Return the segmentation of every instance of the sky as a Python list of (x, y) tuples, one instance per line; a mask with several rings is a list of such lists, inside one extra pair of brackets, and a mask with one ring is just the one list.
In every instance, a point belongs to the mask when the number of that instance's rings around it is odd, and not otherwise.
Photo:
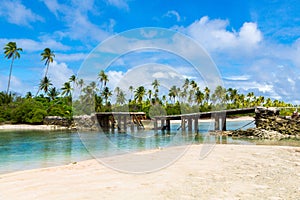
[[(0, 47), (4, 47), (10, 40), (16, 42), (18, 47), (22, 47), (21, 58), (14, 62), (12, 75), (11, 90), (22, 95), (31, 90), (34, 94), (45, 71), (45, 67), (40, 55), (44, 48), (49, 48), (55, 52), (55, 58), (49, 69), (49, 76), (54, 86), (60, 89), (72, 74), (80, 74), (83, 69), (88, 70), (84, 63), (95, 52), (107, 41), (111, 41), (118, 35), (127, 31), (148, 27), (162, 28), (180, 33), (197, 43), (214, 63), (219, 73), (223, 85), (227, 88), (231, 87), (237, 89), (242, 93), (254, 92), (255, 94), (289, 102), (299, 105), (300, 81), (300, 5), (297, 0), (242, 0), (238, 1), (220, 0), (201, 1), (191, 0), (87, 0), (83, 1), (77, 0), (0, 0)], [(123, 78), (134, 70), (141, 79), (146, 77), (152, 68), (152, 74), (159, 75), (159, 66), (164, 66), (162, 72), (166, 72), (168, 68), (179, 74), (184, 78), (197, 79), (204, 88), (203, 74), (199, 77), (184, 58), (175, 58), (171, 52), (147, 50), (143, 49), (124, 54), (114, 60), (110, 66), (106, 66), (105, 71), (109, 74), (110, 86), (117, 86)], [(5, 59), (3, 52), (0, 58), (0, 91), (6, 91), (10, 63), (11, 60)], [(196, 53), (193, 49), (185, 48), (185, 44), (173, 43), (177, 49), (184, 49), (187, 57)], [(124, 44), (115, 39), (114, 51), (122, 50)], [(96, 70), (90, 73), (96, 74)]]

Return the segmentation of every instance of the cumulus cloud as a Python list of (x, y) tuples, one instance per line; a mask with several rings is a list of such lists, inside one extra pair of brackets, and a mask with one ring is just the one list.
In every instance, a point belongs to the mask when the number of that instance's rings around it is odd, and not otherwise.
[(4, 18), (9, 22), (13, 24), (31, 27), (30, 23), (39, 21), (43, 22), (44, 20), (42, 17), (36, 14), (29, 9), (24, 6), (20, 1), (16, 0), (12, 1), (10, 0), (6, 0), (1, 2), (0, 12), (0, 16)]
[(255, 48), (262, 40), (262, 35), (261, 31), (257, 28), (257, 24), (252, 22), (245, 22), (238, 32), (234, 30), (229, 31), (228, 28), (229, 24), (228, 20), (215, 19), (211, 20), (206, 16), (205, 16), (185, 28), (180, 28), (178, 29), (189, 35), (195, 39), (206, 48), (209, 52), (222, 51), (234, 51), (234, 53), (237, 51), (251, 50)]
[[(50, 64), (48, 72), (48, 75), (47, 75), (52, 82), (53, 86), (60, 89), (63, 85), (65, 82), (69, 81), (70, 76), (74, 74), (74, 72), (69, 68), (68, 67), (66, 63), (59, 63), (55, 61), (52, 61), (54, 62)], [(44, 69), (44, 74), (46, 70), (46, 66)]]
[(54, 1), (50, 0), (45, 0), (44, 2), (47, 7), (56, 17), (58, 19), (62, 21), (66, 24), (66, 28), (62, 30), (56, 31), (54, 35), (63, 38), (69, 38), (73, 40), (78, 40), (86, 42), (89, 41), (95, 41), (99, 42), (106, 38), (110, 35), (115, 22), (114, 20), (109, 20), (108, 24), (99, 25), (91, 22), (89, 18), (89, 14), (98, 15), (97, 6), (93, 0), (85, 1), (72, 0), (70, 4), (64, 3), (66, 4), (59, 3), (55, 0)]

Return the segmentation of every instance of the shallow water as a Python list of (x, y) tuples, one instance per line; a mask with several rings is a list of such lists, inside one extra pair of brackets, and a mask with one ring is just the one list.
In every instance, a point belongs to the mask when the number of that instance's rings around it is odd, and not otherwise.
[[(230, 137), (219, 137), (207, 136), (207, 131), (212, 129), (212, 123), (206, 122), (202, 122), (199, 126), (200, 136), (195, 140), (195, 134), (191, 133), (183, 132), (181, 130), (177, 131), (179, 124), (172, 124), (170, 133), (161, 131), (155, 132), (151, 130), (147, 131), (120, 133), (105, 133), (85, 132), (51, 131), (0, 131), (0, 173), (6, 173), (21, 170), (53, 166), (67, 164), (93, 158), (92, 156), (103, 157), (130, 152), (140, 151), (164, 147), (208, 142), (212, 143), (233, 144), (258, 144), (287, 145), (300, 146), (300, 141), (288, 140), (275, 142), (256, 140), (251, 140), (233, 139)], [(231, 122), (227, 122), (227, 130), (236, 130), (251, 121), (235, 121)], [(253, 124), (244, 128), (255, 127)]]

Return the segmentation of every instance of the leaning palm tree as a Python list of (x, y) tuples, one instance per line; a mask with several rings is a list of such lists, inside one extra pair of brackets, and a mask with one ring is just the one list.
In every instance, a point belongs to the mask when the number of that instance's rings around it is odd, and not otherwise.
[(39, 90), (43, 90), (45, 94), (48, 93), (49, 89), (49, 88), (52, 84), (50, 78), (49, 80), (46, 76), (42, 79), (41, 80), (39, 87)]
[(6, 94), (8, 94), (10, 86), (11, 76), (12, 72), (12, 68), (14, 60), (14, 59), (19, 58), (20, 58), (20, 56), (19, 51), (23, 51), (22, 48), (18, 48), (16, 42), (10, 42), (6, 44), (4, 48), (4, 53), (6, 58), (8, 59), (12, 58), (11, 64), (10, 67), (10, 69), (8, 83), (7, 90)]
[(41, 53), (42, 59), (43, 62), (45, 59), (46, 71), (44, 77), (46, 77), (48, 73), (49, 65), (49, 64), (53, 62), (55, 55), (53, 51), (52, 52), (50, 48), (45, 48), (43, 52)]

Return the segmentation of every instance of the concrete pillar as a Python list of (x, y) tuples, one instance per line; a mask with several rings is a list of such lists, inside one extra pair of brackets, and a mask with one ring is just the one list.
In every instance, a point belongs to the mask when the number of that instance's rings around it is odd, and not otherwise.
[(161, 121), (161, 129), (163, 129), (165, 124), (165, 119), (162, 118)]
[(222, 131), (226, 131), (226, 116), (227, 115), (223, 114), (221, 120), (222, 120), (221, 124), (222, 128)]
[(220, 123), (219, 118), (220, 120), (219, 115), (216, 114), (215, 117), (215, 130), (220, 130)]
[(170, 119), (166, 119), (166, 130), (169, 131), (170, 131)]
[(190, 116), (188, 119), (188, 130), (189, 132), (192, 131), (192, 118)]
[(154, 130), (157, 130), (158, 128), (158, 123), (157, 118), (154, 118)]
[(199, 130), (198, 125), (198, 118), (197, 115), (194, 119), (194, 129), (195, 133), (198, 133), (198, 128)]
[(121, 117), (119, 114), (117, 117), (117, 125), (118, 131), (121, 131)]
[(127, 127), (127, 117), (125, 114), (123, 117), (123, 129), (126, 133)]
[(181, 121), (181, 129), (184, 130), (186, 129), (185, 117), (184, 119), (182, 116)]

